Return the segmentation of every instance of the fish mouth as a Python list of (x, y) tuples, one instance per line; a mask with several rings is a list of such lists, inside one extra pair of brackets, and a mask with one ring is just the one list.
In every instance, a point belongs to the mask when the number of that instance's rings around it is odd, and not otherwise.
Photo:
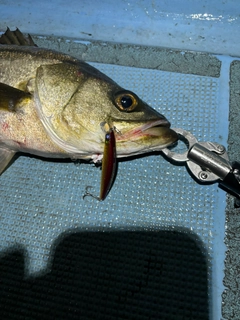
[(169, 143), (168, 144), (168, 145), (178, 140), (178, 136), (176, 132), (171, 129), (170, 128), (170, 124), (168, 120), (166, 119), (161, 119), (153, 121), (144, 123), (144, 124), (135, 128), (123, 133), (121, 133), (116, 135), (116, 139), (117, 141), (138, 140), (142, 138), (148, 138), (160, 137), (164, 140), (165, 139), (168, 141), (173, 141)]

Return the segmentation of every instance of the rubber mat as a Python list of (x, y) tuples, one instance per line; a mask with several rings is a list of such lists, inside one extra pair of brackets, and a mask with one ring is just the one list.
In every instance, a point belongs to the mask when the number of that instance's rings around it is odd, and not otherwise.
[[(3, 288), (8, 288), (9, 294), (2, 299), (6, 316), (11, 308), (22, 310), (19, 314), (29, 318), (44, 314), (46, 319), (56, 317), (77, 319), (80, 314), (90, 319), (104, 314), (106, 318), (125, 319), (129, 318), (142, 319), (179, 319), (209, 319), (213, 295), (217, 283), (215, 269), (218, 262), (223, 263), (223, 258), (215, 248), (217, 242), (221, 253), (224, 249), (220, 240), (224, 235), (224, 229), (216, 228), (216, 220), (224, 221), (225, 195), (216, 185), (201, 185), (192, 179), (184, 166), (173, 165), (158, 153), (119, 162), (117, 179), (105, 202), (100, 202), (90, 197), (83, 198), (87, 186), (92, 186), (92, 193), (99, 194), (101, 170), (92, 164), (48, 160), (21, 155), (1, 177), (0, 191), (1, 195), (0, 210), (1, 214), (0, 235), (1, 261)], [(133, 91), (149, 104), (168, 118), (174, 127), (191, 131), (201, 141), (219, 141), (220, 137), (226, 139), (228, 122), (222, 119), (220, 103), (221, 82), (219, 78), (93, 63), (100, 69), (125, 88)], [(9, 273), (13, 278), (12, 282), (8, 278)], [(38, 299), (43, 302), (38, 305)], [(29, 311), (28, 304), (32, 306)]]

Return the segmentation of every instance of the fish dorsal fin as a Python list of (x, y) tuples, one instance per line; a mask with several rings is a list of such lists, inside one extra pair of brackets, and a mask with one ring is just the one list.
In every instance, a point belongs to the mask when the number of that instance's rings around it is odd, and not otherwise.
[(2, 110), (12, 112), (16, 112), (20, 102), (24, 99), (28, 99), (32, 96), (28, 93), (15, 88), (11, 86), (7, 85), (3, 83), (0, 83), (0, 110)]
[(34, 42), (30, 35), (28, 33), (28, 37), (25, 37), (22, 33), (17, 27), (15, 31), (11, 31), (8, 27), (5, 33), (1, 35), (0, 40), (0, 44), (6, 45), (10, 45), (27, 46), (37, 46)]
[(0, 147), (0, 174), (2, 174), (2, 173), (7, 167), (15, 154), (15, 151), (10, 150), (2, 147)]

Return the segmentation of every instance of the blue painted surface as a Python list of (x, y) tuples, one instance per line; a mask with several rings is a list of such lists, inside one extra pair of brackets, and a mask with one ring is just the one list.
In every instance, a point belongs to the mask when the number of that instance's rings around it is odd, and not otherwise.
[(191, 50), (196, 50), (228, 55), (239, 56), (240, 48), (240, 35), (239, 31), (240, 21), (239, 15), (240, 9), (240, 2), (236, 0), (223, 1), (209, 0), (194, 1), (190, 0), (179, 1), (175, 0), (167, 1), (152, 1), (146, 0), (130, 1), (118, 1), (104, 0), (100, 2), (96, 0), (90, 1), (71, 1), (71, 5), (67, 2), (59, 0), (52, 2), (45, 0), (38, 2), (29, 0), (17, 1), (0, 1), (1, 20), (0, 25), (0, 31), (4, 31), (8, 25), (12, 28), (19, 27), (24, 32), (46, 35), (64, 36), (79, 39), (98, 40), (149, 45)]

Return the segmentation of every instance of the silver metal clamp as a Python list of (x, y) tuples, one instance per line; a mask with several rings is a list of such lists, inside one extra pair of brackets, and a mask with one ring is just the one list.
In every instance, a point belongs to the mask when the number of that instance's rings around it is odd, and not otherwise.
[(185, 162), (194, 177), (201, 182), (207, 182), (209, 183), (218, 181), (220, 186), (226, 191), (235, 196), (240, 204), (240, 163), (236, 162), (230, 163), (225, 147), (215, 142), (199, 142), (190, 132), (177, 128), (172, 129), (177, 132), (180, 140), (185, 140), (188, 146), (188, 150), (183, 153), (177, 153), (166, 148), (162, 150), (166, 157), (174, 161), (182, 163)]

